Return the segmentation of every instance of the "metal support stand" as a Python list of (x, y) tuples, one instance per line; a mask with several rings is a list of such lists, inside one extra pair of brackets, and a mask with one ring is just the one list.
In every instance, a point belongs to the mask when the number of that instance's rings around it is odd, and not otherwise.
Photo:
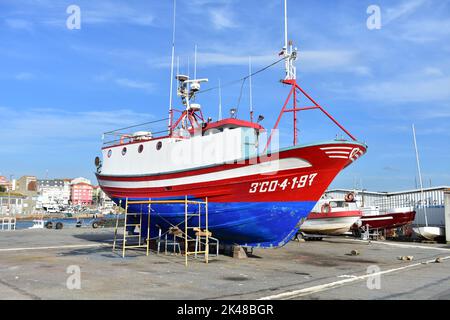
[[(118, 237), (119, 220), (117, 217), (114, 235), (113, 248), (114, 253), (118, 241), (122, 240), (122, 257), (125, 257), (126, 249), (131, 248), (140, 248), (145, 247), (147, 255), (149, 255), (150, 241), (150, 226), (151, 204), (184, 204), (184, 231), (177, 226), (173, 225), (170, 229), (174, 237), (173, 241), (168, 239), (165, 233), (165, 240), (161, 240), (162, 234), (161, 228), (157, 242), (157, 252), (160, 252), (161, 241), (165, 243), (165, 253), (167, 253), (167, 247), (172, 246), (175, 253), (177, 248), (181, 254), (181, 250), (177, 238), (184, 239), (184, 250), (185, 264), (187, 267), (188, 261), (188, 256), (193, 254), (196, 258), (199, 254), (204, 254), (205, 262), (209, 263), (209, 241), (212, 235), (208, 228), (208, 198), (204, 201), (188, 200), (188, 196), (184, 196), (184, 200), (155, 200), (131, 201), (125, 198), (125, 219), (123, 231), (123, 238), (119, 240)], [(142, 211), (138, 223), (128, 223), (128, 211), (129, 205), (139, 205), (148, 205), (147, 236), (143, 245), (142, 242)], [(132, 227), (139, 228), (139, 233), (128, 236), (127, 227)], [(127, 245), (128, 238), (138, 238), (138, 245)], [(197, 219), (196, 226), (188, 225), (192, 218)], [(190, 242), (195, 242), (195, 248), (193, 252), (189, 250)], [(211, 238), (216, 242), (216, 254), (218, 254), (219, 240), (215, 238)], [(189, 206), (196, 206), (194, 212), (189, 212)], [(194, 232), (195, 237), (191, 235)], [(121, 205), (121, 200), (118, 205)]]

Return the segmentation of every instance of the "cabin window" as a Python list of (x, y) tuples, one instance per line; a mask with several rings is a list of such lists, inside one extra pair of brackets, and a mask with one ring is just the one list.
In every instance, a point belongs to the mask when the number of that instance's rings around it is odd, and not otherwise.
[(122, 154), (124, 157), (125, 153), (126, 155), (127, 149), (125, 146), (122, 150)]
[(112, 150), (111, 149), (107, 151), (109, 152), (107, 154), (108, 158), (110, 158), (112, 154)]
[(139, 145), (138, 150), (139, 153), (142, 153), (144, 148), (144, 146), (143, 145)]
[(156, 146), (156, 149), (159, 150), (162, 148), (162, 143), (163, 142), (159, 141)]
[(342, 208), (344, 207), (344, 203), (342, 202), (338, 202), (332, 201), (331, 203), (330, 201), (330, 206), (333, 208)]

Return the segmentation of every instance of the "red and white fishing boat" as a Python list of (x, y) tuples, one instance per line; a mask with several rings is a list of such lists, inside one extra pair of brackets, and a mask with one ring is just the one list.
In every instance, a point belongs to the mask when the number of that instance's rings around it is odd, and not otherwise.
[[(182, 107), (172, 109), (172, 101), (169, 107), (169, 129), (159, 134), (150, 131), (126, 132), (134, 127), (125, 128), (106, 133), (107, 137), (119, 135), (117, 139), (105, 143), (102, 149), (102, 160), (96, 159), (98, 182), (103, 191), (116, 203), (122, 206), (129, 200), (182, 199), (186, 196), (193, 199), (208, 199), (208, 228), (221, 242), (253, 247), (275, 247), (284, 245), (296, 234), (300, 220), (308, 215), (323, 193), (339, 172), (356, 160), (366, 152), (368, 146), (359, 142), (320, 105), (309, 96), (297, 83), (295, 63), (297, 51), (287, 39), (287, 21), (285, 27), (285, 45), (280, 54), (285, 66), (286, 75), (282, 83), (291, 89), (274, 126), (276, 130), (283, 113), (291, 113), (293, 117), (293, 146), (284, 148), (273, 147), (274, 131), (264, 141), (263, 137), (267, 132), (258, 122), (254, 122), (251, 110), (249, 120), (238, 119), (232, 109), (231, 117), (215, 121), (203, 115), (203, 108), (196, 101), (201, 86), (208, 79), (193, 79), (185, 75), (175, 75), (178, 82), (177, 94), (181, 99)], [(314, 109), (320, 110), (350, 137), (349, 141), (340, 139), (309, 144), (299, 144), (297, 137), (297, 112)], [(157, 235), (157, 228), (167, 229), (174, 225), (184, 227), (184, 206), (175, 204), (156, 204), (151, 207), (152, 212), (150, 230), (151, 235)], [(130, 205), (127, 211), (146, 214), (141, 205)], [(297, 103), (301, 95), (308, 104), (302, 106)], [(147, 219), (143, 219), (142, 229), (145, 237)], [(180, 117), (174, 117), (177, 111)]]
[(356, 202), (350, 202), (343, 199), (321, 199), (315, 207), (319, 210), (314, 210), (308, 215), (306, 220), (300, 225), (299, 231), (307, 234), (330, 235), (341, 235), (349, 231), (351, 227), (359, 221), (362, 215), (361, 210), (357, 207)]
[(415, 212), (413, 207), (405, 207), (388, 209), (385, 211), (380, 211), (380, 209), (376, 207), (365, 207), (361, 208), (362, 212), (361, 227), (368, 227), (371, 229), (392, 229), (400, 227), (413, 222), (414, 221), (416, 212)]

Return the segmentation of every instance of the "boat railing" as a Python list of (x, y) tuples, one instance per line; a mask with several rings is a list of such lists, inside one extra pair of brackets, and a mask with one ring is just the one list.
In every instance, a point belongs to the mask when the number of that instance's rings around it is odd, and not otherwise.
[(117, 145), (124, 144), (136, 141), (142, 141), (156, 139), (164, 137), (168, 135), (168, 131), (167, 124), (169, 118), (162, 119), (151, 121), (117, 129), (103, 133), (102, 138), (104, 147), (112, 146)]

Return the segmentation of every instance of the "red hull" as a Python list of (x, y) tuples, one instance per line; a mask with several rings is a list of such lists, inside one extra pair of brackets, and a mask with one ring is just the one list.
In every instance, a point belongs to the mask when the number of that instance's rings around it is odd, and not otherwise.
[(349, 210), (351, 211), (331, 212), (311, 212), (306, 219), (311, 220), (326, 219), (335, 218), (354, 217), (361, 216), (361, 211), (357, 210)]
[(410, 212), (402, 212), (386, 214), (381, 215), (365, 216), (361, 218), (362, 225), (363, 227), (368, 225), (371, 229), (391, 229), (400, 227), (414, 221), (415, 215), (415, 211)]

